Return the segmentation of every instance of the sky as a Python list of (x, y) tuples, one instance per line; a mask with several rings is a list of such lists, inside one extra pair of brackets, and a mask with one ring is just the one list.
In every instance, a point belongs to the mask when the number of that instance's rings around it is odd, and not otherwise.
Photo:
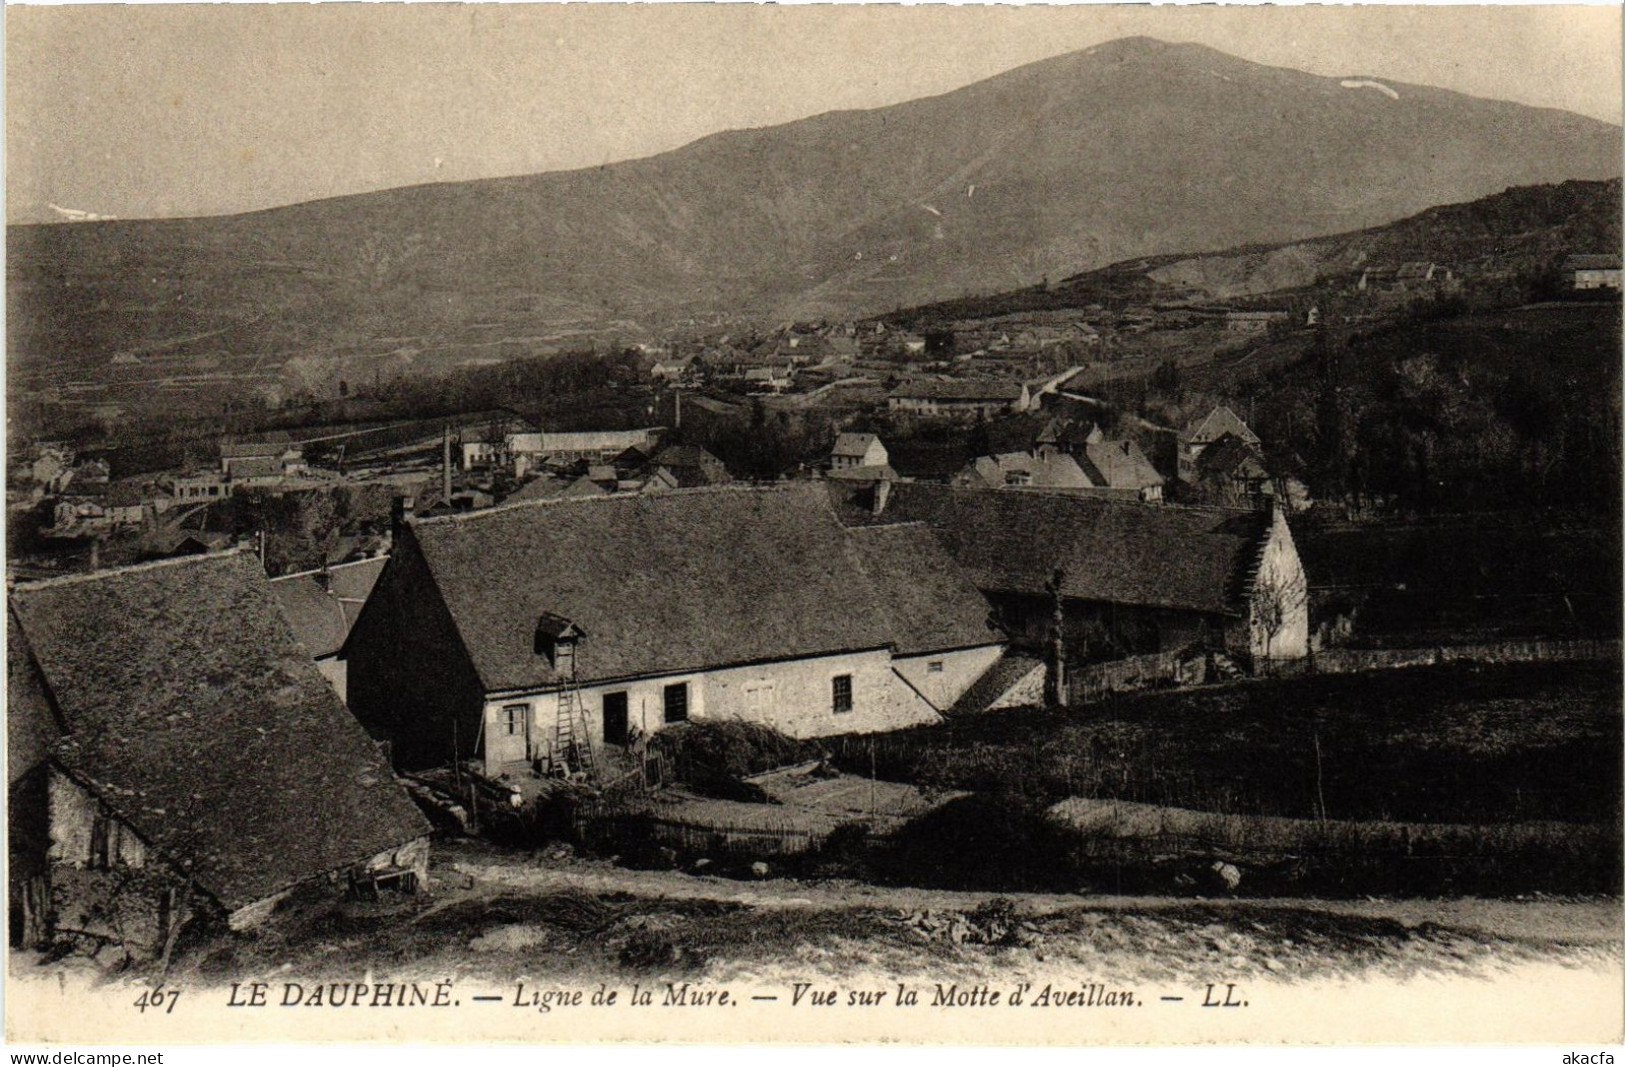
[(62, 209), (127, 218), (222, 214), (388, 187), (593, 166), (671, 149), (718, 130), (775, 124), (831, 110), (876, 107), (951, 90), (1021, 65), (1131, 34), (1202, 43), (1246, 59), (1333, 76), (1366, 75), (1573, 111), (1618, 123), (1621, 110), (1621, 8), (1549, 6), (1159, 7), (1102, 5), (956, 7), (936, 6), (520, 3), (458, 6), (433, 4), (8, 5), (6, 12), (7, 221), (57, 221)]

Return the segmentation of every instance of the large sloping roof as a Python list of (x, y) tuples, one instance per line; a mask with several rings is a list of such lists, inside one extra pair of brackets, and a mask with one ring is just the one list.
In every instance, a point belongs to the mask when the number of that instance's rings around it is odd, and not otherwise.
[(290, 631), (253, 556), (236, 552), (188, 558), (15, 587), (10, 603), (67, 734), (54, 746), (54, 759), (151, 845), (189, 868), (198, 885), (228, 908), (244, 906), (311, 877), (357, 862), (428, 833), (428, 825), (395, 781), (385, 761)]
[[(937, 632), (899, 627), (872, 579), (896, 553), (867, 554), (836, 518), (818, 484), (773, 488), (721, 487), (649, 495), (534, 502), (415, 523), (411, 530), (487, 692), (545, 687), (559, 682), (546, 657), (535, 654), (534, 629), (544, 612), (567, 618), (589, 634), (575, 655), (577, 678), (586, 681), (675, 672), (936, 640)], [(951, 610), (945, 632), (957, 635), (961, 622)]]
[(877, 518), (850, 508), (842, 514), (857, 523), (923, 521), (933, 529), (951, 556), (982, 591), (1043, 595), (1057, 568), (1066, 571), (1062, 591), (1068, 597), (1121, 604), (1239, 615), (1241, 584), (1264, 536), (1267, 516), (1260, 512), (1143, 504), (1049, 492), (969, 489), (922, 483), (900, 483), (893, 487), (885, 512)]
[(331, 566), (325, 571), (310, 571), (272, 579), (271, 588), (297, 637), (317, 659), (338, 653), (387, 561), (387, 556)]
[(946, 553), (937, 537), (922, 522), (853, 529), (850, 533), (861, 565), (888, 620), (888, 628), (897, 654), (904, 656), (991, 644), (1004, 639), (990, 622), (990, 604)]

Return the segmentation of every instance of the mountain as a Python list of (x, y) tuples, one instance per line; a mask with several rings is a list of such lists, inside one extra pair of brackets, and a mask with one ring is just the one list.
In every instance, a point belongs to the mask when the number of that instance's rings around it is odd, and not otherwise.
[(1328, 78), (1246, 62), (1201, 46), (1130, 38), (1030, 65), (944, 95), (871, 111), (831, 113), (777, 127), (722, 133), (655, 157), (579, 171), (397, 189), (236, 216), (162, 221), (114, 221), (8, 228), (9, 349), (14, 366), (63, 382), (118, 361), (120, 372), (144, 363), (183, 370), (200, 358), (225, 382), (264, 373), (293, 359), (464, 362), (565, 344), (572, 336), (660, 316), (715, 311), (772, 318), (850, 316), (967, 292), (993, 291), (1136, 256), (1288, 240), (1364, 227), (1517, 185), (1620, 175), (1620, 127), (1574, 115), (1371, 78)]

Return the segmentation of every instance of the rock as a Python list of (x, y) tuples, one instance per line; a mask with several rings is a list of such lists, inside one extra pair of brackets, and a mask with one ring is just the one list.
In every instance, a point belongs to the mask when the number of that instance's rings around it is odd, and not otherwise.
[(1215, 860), (1210, 868), (1228, 891), (1233, 892), (1237, 890), (1242, 880), (1242, 872), (1235, 865), (1219, 860)]
[(770, 873), (770, 868), (767, 863), (760, 861), (756, 861), (751, 864), (750, 870), (753, 877), (758, 878), (767, 878)]
[(707, 872), (712, 865), (712, 860), (706, 857), (702, 857), (694, 861), (692, 868), (693, 872), (698, 874)]

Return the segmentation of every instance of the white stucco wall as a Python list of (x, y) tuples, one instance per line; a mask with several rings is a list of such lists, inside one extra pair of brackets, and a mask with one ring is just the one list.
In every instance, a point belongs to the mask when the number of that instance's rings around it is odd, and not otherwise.
[[(935, 710), (896, 675), (890, 652), (882, 649), (724, 669), (707, 672), (638, 679), (619, 684), (583, 686), (580, 690), (589, 740), (595, 747), (603, 745), (603, 699), (607, 693), (626, 692), (629, 727), (646, 735), (664, 728), (664, 690), (669, 684), (688, 683), (688, 719), (759, 721), (795, 738), (884, 731), (940, 721)], [(486, 767), (494, 774), (505, 763), (543, 757), (554, 740), (558, 701), (556, 692), (487, 700), (484, 711)], [(967, 687), (999, 654), (996, 646), (964, 653), (917, 658), (919, 675), (926, 676), (928, 659), (943, 660), (942, 690)], [(833, 711), (833, 678), (844, 674), (852, 677), (853, 709), (847, 713)], [(521, 704), (527, 708), (528, 744), (525, 731), (515, 736), (506, 735), (504, 709)]]
[[(1309, 620), (1306, 576), (1282, 509), (1276, 507), (1253, 587), (1253, 609), (1249, 613), (1249, 635), (1252, 654), (1257, 659), (1299, 659), (1308, 655)], [(1280, 625), (1274, 634), (1270, 634), (1260, 618), (1256, 606), (1260, 599), (1270, 599), (1279, 604), (1282, 616)]]
[[(904, 678), (938, 711), (949, 709), (1002, 655), (1002, 645), (991, 645), (982, 647), (907, 657), (898, 657), (892, 660), (892, 668)], [(931, 670), (932, 664), (940, 664), (942, 669), (938, 671)]]

